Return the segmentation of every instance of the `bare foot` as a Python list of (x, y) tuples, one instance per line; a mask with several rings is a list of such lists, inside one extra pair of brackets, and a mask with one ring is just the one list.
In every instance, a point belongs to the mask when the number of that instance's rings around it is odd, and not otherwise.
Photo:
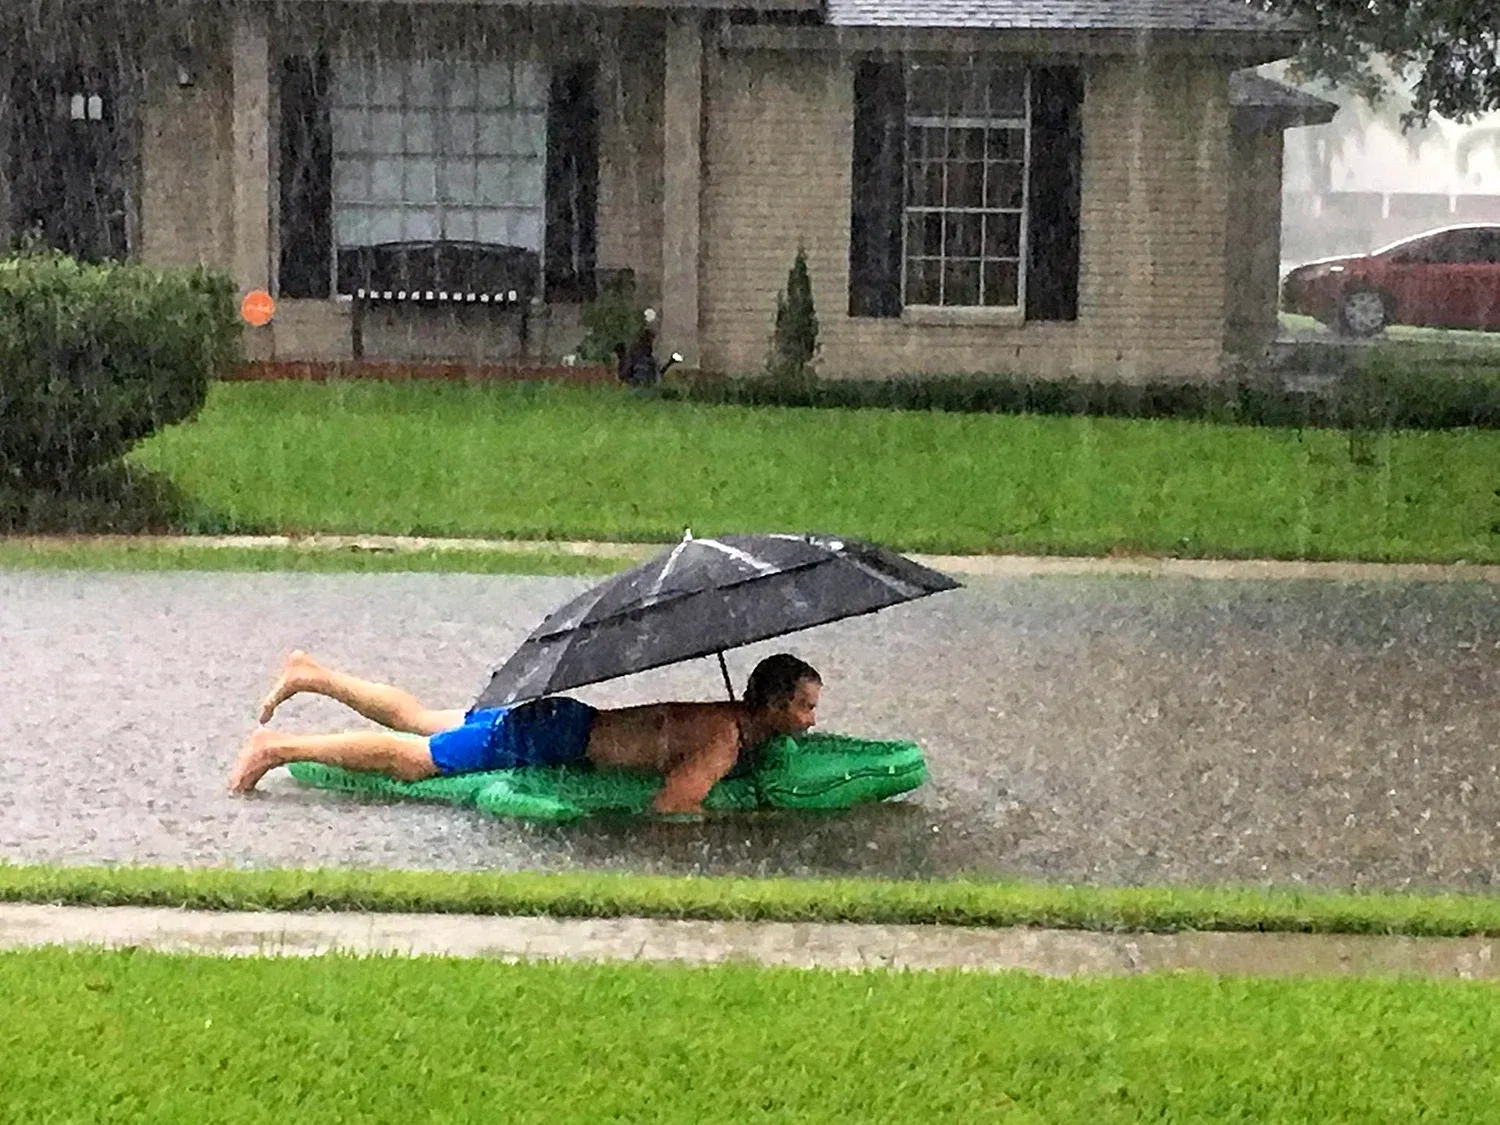
[(251, 792), (264, 774), (282, 763), (277, 747), (278, 736), (274, 731), (258, 730), (251, 734), (240, 754), (230, 775), (229, 784), (230, 791), (245, 793)]
[(288, 657), (278, 679), (269, 693), (264, 697), (259, 714), (259, 722), (263, 724), (269, 721), (278, 706), (288, 698), (309, 688), (323, 670), (322, 666), (304, 651), (295, 649)]

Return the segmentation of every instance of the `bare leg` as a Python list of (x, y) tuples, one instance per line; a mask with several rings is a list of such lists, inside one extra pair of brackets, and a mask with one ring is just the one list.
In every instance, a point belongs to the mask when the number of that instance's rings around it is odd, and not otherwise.
[(458, 725), (463, 721), (464, 711), (439, 711), (425, 707), (416, 697), (402, 689), (366, 680), (325, 667), (305, 652), (298, 649), (289, 656), (275, 685), (262, 702), (259, 717), (261, 723), (268, 722), (280, 704), (295, 694), (306, 692), (323, 695), (341, 702), (363, 716), (392, 730), (419, 735), (431, 735)]
[(379, 731), (358, 731), (326, 735), (294, 735), (263, 729), (253, 733), (242, 750), (230, 775), (229, 786), (232, 791), (249, 792), (269, 769), (295, 761), (312, 761), (357, 770), (380, 772), (401, 781), (418, 781), (438, 774), (425, 738), (417, 735)]

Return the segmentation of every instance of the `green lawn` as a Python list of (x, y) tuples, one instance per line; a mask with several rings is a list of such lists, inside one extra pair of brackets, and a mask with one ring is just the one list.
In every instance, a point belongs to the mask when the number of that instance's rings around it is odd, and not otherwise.
[[(1442, 353), (1429, 349), (1418, 349), (1411, 345), (1432, 345), (1439, 349), (1446, 348), (1449, 356), (1460, 356), (1467, 353), (1489, 352), (1492, 362), (1500, 351), (1500, 332), (1398, 325), (1391, 325), (1379, 336), (1366, 341), (1373, 349), (1395, 355), (1423, 355), (1431, 357)], [(1311, 316), (1283, 312), (1278, 315), (1281, 327), (1287, 331), (1319, 334), (1338, 339), (1338, 334)]]
[(1322, 891), (1296, 888), (1232, 887), (1157, 887), (1119, 888), (962, 880), (687, 877), (609, 873), (459, 872), (321, 869), (245, 870), (230, 869), (24, 865), (0, 862), (0, 901), (252, 911), (335, 910), (579, 917), (638, 917), (801, 922), (909, 923), (972, 926), (1036, 926), (1112, 932), (1236, 931), (1449, 936), (1500, 936), (1500, 897), (1485, 894)]
[(124, 542), (0, 540), (0, 569), (188, 570), (344, 572), (447, 572), (544, 575), (596, 575), (612, 573), (628, 565), (628, 561), (546, 552), (451, 549), (382, 550), (304, 547), (226, 547)]
[(673, 541), (688, 527), (698, 534), (809, 527), (865, 536), (908, 550), (1101, 554), (1116, 550), (1190, 556), (1500, 561), (1499, 431), (1380, 434), (1356, 451), (1345, 433), (1091, 418), (728, 407), (655, 401), (618, 390), (527, 385), (228, 384), (216, 386), (199, 421), (163, 432), (136, 451), (135, 464), (161, 472), (215, 523), (209, 530), (374, 533)]
[(1500, 996), (1491, 984), (1383, 980), (1260, 981), (1188, 975), (1082, 980), (956, 973), (838, 973), (754, 968), (504, 963), (434, 959), (241, 959), (46, 950), (0, 954), (0, 1119), (17, 1122), (283, 1123), (382, 1122), (1008, 1122), (1062, 1125), (1145, 1121), (1475, 1123), (1494, 1121), (1500, 1060)]

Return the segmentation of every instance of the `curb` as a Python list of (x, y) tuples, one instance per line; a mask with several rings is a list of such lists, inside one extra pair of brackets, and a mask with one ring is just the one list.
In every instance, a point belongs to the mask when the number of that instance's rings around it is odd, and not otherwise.
[[(1500, 564), (1436, 563), (1323, 562), (1267, 559), (1191, 559), (1153, 556), (1107, 557), (1001, 555), (943, 555), (908, 553), (913, 560), (949, 573), (988, 577), (1099, 576), (1136, 576), (1238, 581), (1315, 580), (1345, 582), (1482, 582), (1500, 584)], [(0, 536), (0, 542), (22, 543), (39, 550), (85, 547), (291, 549), (313, 551), (362, 551), (395, 553), (419, 551), (489, 551), (519, 554), (547, 554), (643, 561), (673, 544), (669, 543), (628, 543), (599, 541), (447, 538), (383, 535), (231, 536), (152, 535)]]
[(135, 947), (162, 952), (241, 956), (386, 955), (703, 965), (746, 962), (760, 966), (852, 971), (876, 969), (913, 970), (1021, 971), (1052, 976), (1116, 976), (1188, 971), (1234, 976), (1281, 977), (1397, 976), (1470, 980), (1500, 978), (1494, 939), (1211, 932), (1127, 934), (1029, 928), (984, 929), (933, 925), (876, 925), (835, 923), (718, 922), (629, 918), (579, 920), (469, 915), (218, 912), (155, 908), (0, 905), (0, 949)]

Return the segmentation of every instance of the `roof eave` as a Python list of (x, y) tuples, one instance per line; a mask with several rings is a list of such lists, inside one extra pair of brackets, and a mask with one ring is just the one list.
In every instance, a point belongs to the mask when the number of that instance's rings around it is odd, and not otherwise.
[(1235, 106), (1232, 111), (1232, 123), (1237, 132), (1248, 133), (1283, 132), (1292, 128), (1326, 125), (1333, 120), (1338, 108), (1318, 109), (1307, 107), (1277, 106)]
[[(532, 8), (637, 9), (722, 11), (737, 10), (780, 11), (824, 11), (824, 0), (408, 0), (423, 6), (508, 7)], [(279, 0), (284, 3), (331, 6), (335, 4), (353, 4), (359, 6), (390, 4), (395, 0)], [(218, 3), (222, 0), (189, 0), (201, 4)]]
[(1143, 42), (1168, 53), (1223, 57), (1245, 67), (1284, 59), (1295, 52), (1300, 41), (1297, 33), (1282, 31), (1229, 32), (1188, 30), (1148, 31), (1133, 29), (988, 29), (929, 27), (782, 27), (759, 25), (729, 25), (720, 30), (719, 47), (731, 51), (757, 50), (863, 52), (937, 51), (960, 53), (990, 51), (1011, 53), (1099, 55), (1140, 54)]

